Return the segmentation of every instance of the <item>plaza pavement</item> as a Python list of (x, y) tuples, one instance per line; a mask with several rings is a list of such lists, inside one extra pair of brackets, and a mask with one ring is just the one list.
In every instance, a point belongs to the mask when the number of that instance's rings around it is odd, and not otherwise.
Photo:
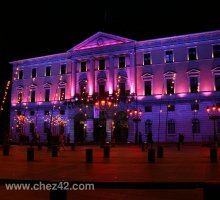
[[(147, 151), (142, 151), (141, 147), (137, 145), (116, 145), (110, 148), (110, 158), (103, 158), (103, 148), (97, 145), (81, 146), (76, 146), (75, 151), (72, 151), (70, 146), (66, 146), (66, 150), (58, 152), (58, 157), (52, 157), (52, 154), (45, 145), (40, 151), (35, 146), (34, 161), (27, 161), (27, 146), (11, 145), (9, 156), (4, 156), (0, 153), (0, 180), (30, 180), (61, 181), (106, 182), (113, 184), (116, 182), (126, 182), (139, 183), (150, 182), (155, 183), (159, 182), (170, 183), (176, 183), (183, 182), (187, 183), (194, 182), (201, 182), (220, 181), (220, 166), (219, 162), (214, 163), (210, 162), (209, 147), (205, 147), (198, 144), (185, 144), (178, 150), (176, 144), (164, 144), (164, 158), (156, 158), (155, 163), (148, 163)], [(106, 200), (124, 199), (131, 200), (131, 199), (164, 200), (198, 200), (203, 199), (203, 193), (202, 188), (190, 189), (102, 189), (98, 188), (93, 191), (67, 191), (67, 199), (108, 199)], [(49, 200), (49, 191), (6, 191), (4, 185), (0, 187), (1, 200), (24, 199), (30, 199), (32, 200), (39, 199)], [(93, 149), (93, 163), (86, 163), (85, 151), (88, 147)], [(156, 149), (156, 144), (152, 147)], [(220, 152), (218, 152), (218, 160), (219, 156)]]

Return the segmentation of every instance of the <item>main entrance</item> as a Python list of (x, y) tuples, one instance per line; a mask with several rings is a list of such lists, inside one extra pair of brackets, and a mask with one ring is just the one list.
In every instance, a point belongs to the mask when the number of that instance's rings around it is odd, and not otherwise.
[(96, 143), (100, 143), (105, 141), (106, 135), (106, 119), (98, 118), (99, 119), (95, 119), (94, 122), (94, 140)]
[(114, 120), (115, 128), (113, 134), (114, 139), (115, 137), (115, 142), (118, 143), (127, 143), (128, 135), (128, 123), (127, 114), (125, 112), (121, 111), (119, 111), (116, 115), (115, 119)]
[(84, 143), (86, 135), (86, 128), (85, 130), (86, 126), (85, 127), (86, 123), (86, 118), (84, 114), (83, 113), (79, 113), (75, 116), (74, 121), (74, 139), (75, 143), (81, 144), (79, 143)]

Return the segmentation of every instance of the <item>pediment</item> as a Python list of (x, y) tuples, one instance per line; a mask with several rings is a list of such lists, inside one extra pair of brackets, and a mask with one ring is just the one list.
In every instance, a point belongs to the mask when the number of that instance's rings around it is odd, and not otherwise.
[(164, 73), (164, 77), (168, 78), (171, 77), (171, 78), (175, 77), (176, 73), (177, 72), (171, 71), (166, 71), (168, 72)]
[(50, 88), (52, 84), (48, 82), (47, 82), (42, 86), (45, 88)]
[(220, 73), (220, 67), (218, 67), (220, 66), (216, 67), (211, 70), (213, 74), (214, 73)]
[(133, 41), (133, 40), (126, 38), (114, 35), (101, 32), (98, 32), (85, 40), (79, 44), (70, 49), (69, 51), (85, 49), (92, 48), (100, 47), (105, 46), (119, 44), (125, 43)]
[(142, 75), (142, 79), (144, 80), (148, 80), (153, 78), (153, 74), (147, 73), (146, 73)]
[(196, 69), (190, 69), (192, 70), (188, 70), (187, 73), (190, 74), (199, 74), (200, 72), (200, 70)]

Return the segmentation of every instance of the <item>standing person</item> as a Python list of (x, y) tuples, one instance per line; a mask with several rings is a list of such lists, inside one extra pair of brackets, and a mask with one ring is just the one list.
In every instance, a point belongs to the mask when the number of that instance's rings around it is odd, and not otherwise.
[(64, 151), (65, 151), (65, 144), (64, 143), (65, 141), (63, 132), (60, 132), (59, 137), (59, 149), (61, 149), (61, 146)]

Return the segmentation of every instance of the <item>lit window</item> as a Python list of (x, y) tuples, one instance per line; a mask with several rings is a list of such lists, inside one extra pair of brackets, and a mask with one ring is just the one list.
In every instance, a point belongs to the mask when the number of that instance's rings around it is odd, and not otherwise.
[(166, 51), (165, 55), (165, 59), (166, 63), (172, 63), (173, 61), (173, 51), (169, 50), (170, 51)]
[(151, 54), (149, 53), (145, 54), (144, 55), (144, 65), (151, 65)]

